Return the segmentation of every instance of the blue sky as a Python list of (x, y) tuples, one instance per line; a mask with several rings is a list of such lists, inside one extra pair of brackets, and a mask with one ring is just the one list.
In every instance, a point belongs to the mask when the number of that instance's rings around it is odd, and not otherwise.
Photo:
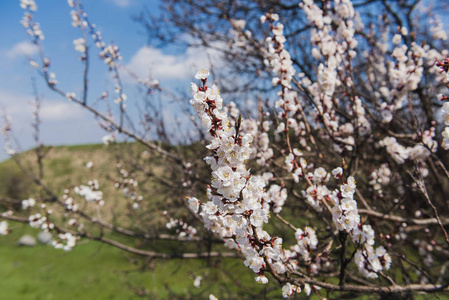
[[(33, 93), (31, 75), (35, 76), (39, 93), (44, 98), (41, 112), (42, 123), (41, 130), (41, 139), (45, 144), (54, 145), (88, 143), (98, 143), (105, 134), (99, 127), (91, 115), (74, 104), (52, 92), (44, 86), (43, 81), (29, 66), (27, 56), (36, 57), (36, 50), (30, 45), (28, 36), (20, 23), (23, 13), (18, 0), (0, 1), (0, 27), (2, 34), (2, 42), (0, 46), (0, 108), (12, 117), (13, 131), (22, 151), (34, 146), (31, 130)], [(159, 79), (163, 88), (182, 90), (182, 86), (188, 92), (190, 82), (197, 68), (207, 63), (202, 57), (208, 57), (194, 49), (186, 49), (184, 53), (172, 54), (146, 45), (146, 36), (143, 27), (132, 20), (132, 16), (137, 15), (145, 5), (154, 13), (158, 14), (158, 1), (132, 0), (84, 0), (83, 4), (91, 22), (95, 23), (101, 32), (106, 43), (113, 42), (120, 47), (120, 52), (123, 58), (122, 64), (144, 78), (150, 73), (155, 79)], [(82, 65), (78, 59), (79, 55), (74, 49), (73, 40), (81, 37), (80, 30), (71, 26), (70, 8), (64, 0), (55, 1), (36, 0), (38, 8), (34, 19), (39, 22), (45, 36), (43, 43), (45, 53), (52, 61), (52, 70), (56, 75), (59, 87), (68, 92), (75, 92), (78, 96), (81, 91)], [(93, 60), (90, 75), (90, 98), (95, 99), (105, 90), (111, 91), (113, 85), (105, 64), (97, 59), (97, 53), (92, 53)], [(133, 97), (138, 95), (131, 89), (131, 78), (124, 78), (129, 107), (133, 106)], [(4, 142), (0, 137), (0, 161), (8, 157), (3, 150)]]
[[(13, 131), (22, 151), (35, 146), (32, 137), (32, 110), (33, 94), (31, 75), (35, 76), (39, 93), (44, 99), (41, 110), (41, 141), (48, 145), (60, 145), (88, 143), (99, 143), (105, 134), (91, 114), (76, 105), (50, 91), (29, 65), (27, 56), (36, 57), (34, 48), (30, 46), (30, 40), (20, 22), (23, 15), (19, 0), (0, 0), (0, 28), (2, 35), (0, 46), (0, 111), (4, 111), (12, 117)], [(209, 57), (213, 60), (216, 68), (219, 63), (218, 53), (210, 52), (206, 56), (203, 50), (188, 48), (184, 52), (156, 49), (146, 44), (147, 38), (142, 26), (132, 20), (132, 16), (139, 14), (145, 5), (153, 14), (159, 14), (159, 2), (155, 0), (84, 0), (83, 4), (90, 20), (97, 25), (106, 43), (113, 42), (120, 47), (120, 52), (123, 58), (122, 64), (143, 78), (147, 78), (149, 74), (160, 81), (163, 88), (167, 91), (189, 91), (189, 84), (198, 68), (209, 66)], [(73, 40), (81, 37), (80, 30), (71, 26), (70, 8), (65, 0), (35, 0), (38, 7), (35, 18), (40, 24), (45, 36), (43, 43), (45, 54), (52, 59), (52, 71), (57, 75), (58, 86), (67, 92), (74, 92), (80, 96), (82, 84), (82, 65), (78, 59), (79, 53), (74, 50)], [(91, 52), (91, 60), (89, 97), (92, 101), (100, 96), (103, 91), (113, 92), (113, 84), (105, 64), (96, 58), (98, 52)], [(138, 120), (135, 105), (141, 99), (129, 77), (124, 76), (125, 92), (128, 97), (128, 106), (132, 117)], [(181, 115), (180, 110), (166, 102), (163, 113), (166, 119), (176, 119)], [(0, 135), (0, 161), (7, 158), (4, 148), (4, 140)], [(159, 96), (164, 100), (165, 92)]]

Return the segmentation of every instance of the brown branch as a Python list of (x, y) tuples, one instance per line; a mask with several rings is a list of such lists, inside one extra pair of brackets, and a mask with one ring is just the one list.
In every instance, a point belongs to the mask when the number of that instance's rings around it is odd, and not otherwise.
[[(428, 203), (431, 207), (433, 211), (438, 224), (440, 227), (445, 237), (445, 239), (448, 245), (449, 245), (449, 238), (448, 234), (443, 225), (439, 216), (437, 209), (433, 203), (432, 202), (427, 192), (427, 190), (424, 182), (422, 178), (417, 178), (412, 175), (414, 174), (409, 173), (410, 175), (417, 185), (418, 188), (427, 201)], [(419, 172), (416, 172), (420, 174), (419, 170), (416, 170)]]
[(187, 253), (163, 253), (151, 251), (147, 251), (134, 248), (123, 244), (119, 242), (114, 240), (108, 239), (102, 236), (94, 236), (87, 234), (78, 234), (79, 236), (89, 238), (87, 239), (99, 241), (103, 243), (111, 245), (115, 247), (137, 255), (150, 257), (153, 258), (169, 259), (174, 258), (208, 258), (212, 257), (233, 258), (238, 258), (241, 256), (237, 253), (233, 252), (217, 252), (219, 251), (211, 252)]
[[(87, 233), (79, 233), (71, 231), (59, 227), (55, 228), (58, 232), (66, 233), (70, 233), (73, 235), (83, 237), (88, 239), (98, 241), (115, 247), (133, 254), (155, 258), (167, 259), (174, 258), (208, 258), (212, 257), (233, 258), (237, 258), (241, 256), (235, 252), (221, 252), (217, 251), (211, 252), (185, 253), (163, 253), (151, 251), (147, 251), (139, 249), (132, 247), (111, 239), (106, 238), (103, 236), (97, 236), (91, 235)], [(28, 219), (7, 214), (3, 213), (0, 217), (7, 220), (24, 223), (29, 223)]]
[(339, 280), (339, 284), (340, 286), (344, 286), (345, 285), (346, 275), (346, 268), (349, 262), (349, 261), (346, 257), (347, 245), (347, 241), (348, 233), (344, 231), (340, 231), (339, 234), (339, 239), (341, 246), (339, 254), (340, 264)]
[(439, 284), (434, 285), (432, 284), (412, 284), (401, 286), (397, 285), (383, 286), (365, 286), (348, 284), (342, 286), (316, 280), (309, 278), (305, 278), (307, 279), (295, 280), (293, 281), (298, 284), (302, 282), (306, 283), (323, 288), (330, 291), (346, 291), (350, 292), (371, 293), (391, 294), (421, 292), (435, 293), (436, 292), (445, 292), (449, 291), (447, 283), (443, 285)]
[(289, 222), (282, 217), (277, 213), (273, 215), (275, 216), (275, 217), (279, 219), (282, 223), (286, 225), (290, 228), (296, 232), (297, 230), (297, 228)]
[[(438, 219), (434, 218), (422, 219), (406, 218), (398, 216), (386, 214), (387, 213), (381, 213), (373, 210), (365, 209), (359, 209), (358, 212), (362, 214), (367, 214), (367, 215), (386, 220), (388, 220), (396, 222), (402, 222), (425, 226), (435, 224), (439, 224)], [(449, 218), (444, 218), (439, 220), (441, 221), (444, 225), (449, 225)]]

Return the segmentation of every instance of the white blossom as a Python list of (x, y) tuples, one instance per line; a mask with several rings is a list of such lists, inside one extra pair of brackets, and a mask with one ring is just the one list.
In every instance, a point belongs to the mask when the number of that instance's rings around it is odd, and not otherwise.
[(202, 80), (206, 79), (209, 75), (210, 74), (208, 69), (204, 68), (202, 69), (195, 74), (195, 78), (197, 79), (201, 79)]
[(1, 221), (0, 224), (0, 235), (7, 235), (9, 232), (8, 227), (8, 223), (5, 221)]

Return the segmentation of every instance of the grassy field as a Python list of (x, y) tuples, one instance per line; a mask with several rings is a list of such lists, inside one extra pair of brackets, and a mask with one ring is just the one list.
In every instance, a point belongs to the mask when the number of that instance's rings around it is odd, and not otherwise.
[[(98, 242), (83, 240), (70, 252), (65, 252), (46, 245), (38, 245), (34, 247), (17, 247), (16, 242), (24, 234), (37, 235), (38, 231), (23, 224), (9, 223), (13, 233), (7, 236), (0, 236), (0, 299), (43, 299), (209, 299), (210, 292), (222, 299), (249, 299), (280, 298), (281, 294), (275, 283), (265, 286), (254, 284), (254, 273), (243, 265), (240, 259), (217, 259), (209, 261), (194, 259), (179, 259), (147, 261)], [(116, 171), (114, 155), (114, 151), (104, 145), (80, 145), (51, 148), (44, 163), (44, 182), (58, 194), (62, 194), (63, 189), (86, 183), (91, 178), (98, 178), (105, 197), (105, 212), (110, 208), (121, 209), (116, 203), (121, 200), (113, 198), (116, 192), (112, 184), (107, 184)], [(37, 192), (31, 181), (27, 179), (13, 161), (9, 160), (0, 163), (0, 195), (18, 199), (25, 199)], [(151, 248), (164, 252), (173, 252), (180, 251), (180, 244), (162, 243)], [(34, 171), (34, 154), (30, 151), (20, 155), (27, 168)], [(193, 284), (197, 275), (203, 278), (201, 286), (197, 288)], [(95, 168), (88, 171), (84, 165), (91, 160), (95, 162)], [(151, 162), (156, 168), (162, 161), (155, 156)], [(181, 247), (186, 251), (195, 251), (195, 245)], [(132, 244), (137, 241), (124, 241)]]
[[(244, 267), (241, 261), (234, 259), (216, 260), (209, 263), (203, 260), (192, 259), (188, 260), (175, 259), (160, 261), (143, 261), (112, 247), (89, 241), (81, 242), (71, 253), (54, 249), (50, 246), (42, 245), (31, 247), (16, 246), (17, 238), (26, 233), (34, 235), (38, 232), (23, 225), (12, 225), (13, 232), (9, 235), (0, 237), (0, 263), (1, 267), (0, 278), (0, 299), (20, 300), (25, 299), (41, 300), (64, 299), (207, 299), (211, 292), (222, 299), (261, 299), (265, 297), (280, 296), (279, 290), (269, 293), (270, 287), (255, 285), (252, 272)], [(199, 288), (194, 287), (193, 283), (196, 276), (203, 276), (203, 282)]]

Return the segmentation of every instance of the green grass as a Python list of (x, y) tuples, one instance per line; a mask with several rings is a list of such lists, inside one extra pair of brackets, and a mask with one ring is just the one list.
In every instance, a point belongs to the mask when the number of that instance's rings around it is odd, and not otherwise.
[(90, 242), (75, 248), (72, 252), (68, 253), (45, 245), (38, 245), (34, 247), (19, 247), (14, 244), (23, 232), (33, 233), (34, 231), (15, 225), (16, 230), (11, 235), (1, 238), (0, 255), (0, 263), (2, 267), (0, 278), (1, 299), (131, 299), (135, 298), (131, 291), (123, 287), (123, 271), (129, 268), (129, 264), (117, 249), (102, 246), (98, 243)]
[(63, 176), (67, 174), (71, 174), (73, 172), (72, 161), (69, 157), (62, 157), (64, 158), (59, 158), (51, 160), (49, 164), (49, 168), (52, 170), (54, 177)]
[[(240, 260), (234, 259), (213, 260), (209, 262), (197, 259), (177, 259), (154, 261), (144, 261), (138, 257), (132, 256), (117, 249), (97, 242), (82, 240), (70, 253), (55, 249), (51, 246), (38, 244), (34, 247), (20, 247), (15, 244), (21, 235), (27, 233), (35, 236), (39, 232), (22, 224), (12, 224), (13, 232), (7, 236), (0, 236), (0, 299), (18, 300), (87, 299), (208, 299), (210, 292), (222, 299), (260, 299), (261, 295), (280, 297), (280, 292), (277, 288), (269, 294), (266, 286), (256, 285), (254, 281), (254, 275)], [(204, 279), (201, 288), (194, 288), (193, 283), (195, 276), (202, 276)]]
[(12, 198), (24, 198), (27, 194), (31, 188), (32, 182), (26, 176), (19, 168), (14, 161), (8, 160), (0, 163), (0, 195), (5, 195)]

